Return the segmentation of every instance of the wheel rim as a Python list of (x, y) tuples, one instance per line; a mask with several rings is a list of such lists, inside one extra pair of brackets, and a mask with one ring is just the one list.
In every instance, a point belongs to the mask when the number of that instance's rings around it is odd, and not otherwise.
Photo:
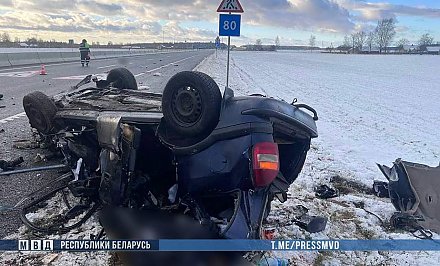
[(199, 90), (193, 87), (189, 86), (185, 86), (176, 90), (172, 98), (172, 111), (177, 123), (181, 126), (186, 127), (192, 126), (200, 120), (202, 112), (202, 102)]

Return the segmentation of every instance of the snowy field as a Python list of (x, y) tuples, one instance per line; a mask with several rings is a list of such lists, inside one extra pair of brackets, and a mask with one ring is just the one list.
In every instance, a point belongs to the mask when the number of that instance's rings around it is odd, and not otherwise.
[[(312, 141), (312, 146), (302, 173), (291, 187), (288, 201), (283, 204), (275, 201), (269, 220), (270, 225), (277, 228), (275, 237), (282, 239), (413, 239), (412, 234), (390, 230), (386, 223), (395, 210), (388, 199), (382, 199), (368, 193), (374, 180), (385, 180), (375, 165), (376, 162), (389, 165), (397, 158), (437, 166), (440, 160), (439, 127), (440, 74), (440, 56), (360, 56), (278, 52), (268, 53), (246, 52), (232, 52), (230, 86), (237, 94), (262, 93), (290, 101), (294, 98), (315, 108), (319, 115), (318, 128), (320, 136)], [(268, 255), (288, 258), (293, 265), (440, 265), (440, 253), (432, 252), (277, 252)], [(64, 265), (99, 265), (112, 264), (108, 253), (69, 253), (47, 254), (6, 252), (0, 256), (0, 265), (39, 265), (43, 264)], [(299, 204), (306, 206), (312, 215), (321, 215), (329, 218), (326, 230), (320, 233), (310, 234), (294, 225), (285, 225), (292, 220), (292, 207)], [(220, 52), (207, 58), (196, 69), (212, 76), (222, 89), (225, 83), (226, 55)], [(91, 233), (97, 234), (99, 227), (96, 220), (92, 219), (80, 228), (63, 235), (50, 237), (65, 239), (89, 238)], [(337, 180), (330, 185), (340, 188), (341, 196), (327, 200), (316, 199), (312, 188), (319, 184), (329, 184), (331, 179)], [(8, 237), (16, 240), (31, 234), (22, 226), (18, 233)], [(37, 212), (34, 217), (46, 217), (54, 214), (49, 212)], [(364, 210), (377, 214), (384, 224), (376, 217)], [(58, 207), (60, 198), (51, 204)]]
[[(395, 210), (388, 199), (381, 199), (367, 193), (375, 180), (386, 180), (376, 166), (375, 162), (390, 165), (397, 158), (437, 166), (440, 160), (439, 120), (440, 102), (440, 56), (386, 56), (344, 55), (309, 53), (269, 52), (264, 53), (248, 52), (232, 52), (231, 57), (231, 69), (230, 86), (238, 94), (261, 93), (290, 102), (294, 98), (315, 108), (319, 116), (318, 126), (319, 138), (312, 140), (312, 146), (302, 173), (291, 187), (289, 200), (283, 204), (276, 202), (270, 217), (272, 224), (277, 227), (277, 237), (289, 239), (306, 238), (321, 239), (325, 238), (348, 239), (412, 239), (413, 235), (403, 232), (396, 232), (387, 228), (387, 223)], [(289, 253), (278, 253), (273, 255), (289, 258), (294, 265), (440, 265), (440, 252), (293, 252)], [(281, 226), (292, 218), (291, 207), (299, 204), (306, 206), (312, 214), (325, 216), (330, 219), (326, 229), (323, 233), (310, 234), (294, 226)], [(219, 53), (208, 58), (199, 65), (198, 69), (214, 77), (221, 88), (225, 86), (226, 65), (225, 53)], [(341, 188), (341, 196), (330, 200), (320, 200), (314, 196), (313, 187), (319, 184), (328, 184), (332, 178), (338, 181), (330, 185)], [(364, 210), (377, 214), (385, 224), (372, 215)], [(353, 182), (352, 186), (346, 187), (347, 182)], [(363, 208), (356, 207), (364, 204)]]

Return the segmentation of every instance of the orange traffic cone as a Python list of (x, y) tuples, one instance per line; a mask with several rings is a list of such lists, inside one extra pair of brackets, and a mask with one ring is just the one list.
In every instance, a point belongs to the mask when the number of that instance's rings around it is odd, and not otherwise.
[(46, 68), (45, 70), (45, 66), (43, 63), (41, 66), (40, 75), (47, 75)]

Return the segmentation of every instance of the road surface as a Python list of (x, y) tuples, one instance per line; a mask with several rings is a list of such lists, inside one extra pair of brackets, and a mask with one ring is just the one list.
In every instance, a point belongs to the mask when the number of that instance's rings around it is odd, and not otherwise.
[[(0, 103), (0, 118), (0, 160), (5, 159), (10, 160), (20, 156), (24, 157), (25, 163), (21, 166), (28, 167), (34, 164), (34, 159), (38, 152), (43, 154), (48, 152), (41, 149), (24, 150), (13, 148), (14, 141), (25, 139), (31, 139), (31, 133), (27, 118), (23, 113), (22, 100), (23, 96), (33, 91), (41, 91), (49, 95), (53, 95), (67, 89), (76, 84), (84, 77), (89, 74), (99, 74), (105, 78), (107, 72), (113, 68), (120, 67), (126, 67), (135, 75), (140, 88), (154, 92), (161, 92), (169, 78), (176, 73), (185, 70), (191, 70), (213, 51), (197, 51), (174, 52), (159, 54), (149, 54), (143, 56), (114, 59), (108, 59), (92, 61), (89, 67), (81, 67), (80, 62), (70, 63), (50, 64), (46, 66), (47, 75), (39, 75), (40, 66), (24, 67), (18, 67), (0, 70), (0, 94), (4, 95)], [(7, 210), (13, 206), (21, 199), (50, 181), (57, 173), (53, 172), (52, 174), (33, 173), (10, 176), (0, 176), (0, 238), (15, 232), (21, 223), (15, 210)]]

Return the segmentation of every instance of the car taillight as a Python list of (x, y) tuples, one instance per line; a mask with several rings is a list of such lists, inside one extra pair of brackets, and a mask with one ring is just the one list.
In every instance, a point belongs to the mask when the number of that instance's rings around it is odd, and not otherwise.
[(253, 150), (253, 179), (255, 187), (263, 187), (268, 185), (275, 179), (278, 174), (279, 170), (279, 161), (278, 144), (271, 142), (262, 142), (254, 145)]

